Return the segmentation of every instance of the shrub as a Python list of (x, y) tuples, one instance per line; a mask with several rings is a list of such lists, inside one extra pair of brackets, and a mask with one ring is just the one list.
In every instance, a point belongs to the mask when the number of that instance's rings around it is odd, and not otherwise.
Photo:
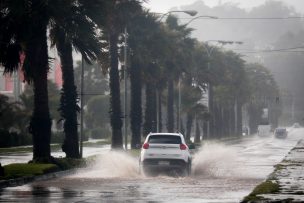
[(0, 147), (8, 147), (17, 146), (28, 145), (32, 144), (32, 139), (30, 135), (29, 134), (23, 135), (25, 134), (21, 134), (14, 132), (10, 132), (6, 130), (0, 129)]
[(3, 179), (8, 179), (21, 177), (30, 176), (41, 175), (47, 173), (58, 171), (58, 166), (54, 164), (39, 164), (31, 163), (27, 164), (21, 163), (18, 163), (14, 164), (4, 165), (4, 177), (0, 177)]
[(94, 139), (105, 139), (109, 137), (111, 134), (111, 130), (110, 132), (109, 128), (103, 127), (105, 128), (98, 127), (93, 129), (92, 129), (90, 133), (90, 137)]

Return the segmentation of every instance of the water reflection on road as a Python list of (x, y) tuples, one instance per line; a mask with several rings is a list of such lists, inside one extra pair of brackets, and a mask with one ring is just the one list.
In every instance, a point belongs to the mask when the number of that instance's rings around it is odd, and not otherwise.
[(212, 143), (208, 143), (199, 151), (195, 155), (193, 162), (193, 173), (190, 177), (184, 178), (169, 177), (161, 175), (157, 177), (146, 177), (137, 173), (137, 160), (126, 155), (116, 152), (110, 152), (100, 156), (97, 162), (88, 169), (81, 170), (76, 174), (61, 178), (46, 181), (42, 181), (15, 188), (6, 188), (1, 191), (0, 202), (238, 202), (246, 195), (273, 170), (272, 166), (281, 161), (288, 152), (304, 134), (304, 129), (292, 129), (287, 140), (274, 139), (272, 136), (263, 138), (253, 137), (244, 139), (240, 142), (227, 145)]
[[(32, 152), (24, 152), (20, 151), (18, 152), (14, 152), (2, 154), (0, 154), (0, 161), (1, 165), (5, 165), (13, 163), (26, 163), (30, 160), (32, 159)], [(83, 149), (83, 153), (84, 157), (88, 157), (89, 156), (107, 152), (110, 148), (110, 145), (103, 145), (99, 147), (84, 147)], [(54, 157), (65, 157), (65, 153), (61, 151), (57, 150), (58, 151), (54, 151), (50, 154)]]

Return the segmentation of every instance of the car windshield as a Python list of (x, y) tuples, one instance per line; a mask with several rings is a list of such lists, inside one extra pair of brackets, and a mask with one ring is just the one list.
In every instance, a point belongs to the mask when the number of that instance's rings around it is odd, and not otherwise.
[(151, 135), (148, 140), (148, 143), (161, 144), (181, 144), (181, 138), (180, 136), (164, 135)]
[(281, 133), (286, 132), (286, 129), (277, 129), (276, 132)]

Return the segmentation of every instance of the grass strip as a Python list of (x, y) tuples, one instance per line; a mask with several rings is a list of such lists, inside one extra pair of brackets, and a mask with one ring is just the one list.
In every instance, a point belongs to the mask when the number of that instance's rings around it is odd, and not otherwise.
[(242, 202), (243, 203), (251, 202), (255, 202), (259, 200), (262, 200), (262, 198), (257, 195), (264, 194), (270, 194), (277, 193), (279, 190), (279, 186), (276, 182), (268, 180), (264, 182), (255, 187), (253, 191), (247, 196), (246, 196)]
[(11, 179), (23, 177), (30, 177), (38, 175), (46, 174), (47, 173), (59, 171), (59, 167), (55, 164), (48, 164), (20, 163), (15, 163), (13, 164), (9, 164), (4, 166), (4, 176), (0, 176), (0, 179), (4, 180), (7, 179)]

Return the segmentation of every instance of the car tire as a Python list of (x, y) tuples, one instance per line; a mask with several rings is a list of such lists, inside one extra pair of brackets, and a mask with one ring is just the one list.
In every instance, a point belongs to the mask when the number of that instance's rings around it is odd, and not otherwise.
[(183, 177), (187, 177), (191, 175), (191, 162), (189, 161), (186, 165), (182, 170), (181, 176), (182, 175)]
[(192, 163), (189, 159), (188, 164), (188, 176), (190, 176), (192, 171)]

